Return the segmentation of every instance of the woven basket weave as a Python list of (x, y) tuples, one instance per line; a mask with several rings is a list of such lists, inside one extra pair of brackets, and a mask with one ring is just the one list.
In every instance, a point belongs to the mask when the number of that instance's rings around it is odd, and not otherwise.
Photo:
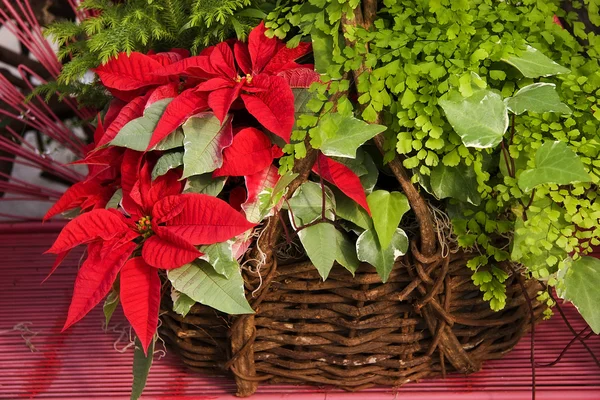
[[(325, 283), (311, 263), (305, 262), (283, 265), (274, 263), (259, 282), (258, 277), (247, 272), (245, 277), (250, 302), (256, 311), (256, 315), (231, 317), (197, 304), (185, 318), (171, 311), (168, 295), (164, 300), (161, 333), (175, 349), (187, 366), (202, 373), (230, 371), (237, 382), (239, 396), (250, 396), (261, 382), (330, 385), (353, 391), (376, 385), (399, 386), (407, 382), (457, 371), (466, 374), (479, 370), (483, 361), (500, 357), (512, 349), (530, 326), (530, 310), (521, 289), (525, 287), (532, 300), (541, 286), (534, 280), (518, 282), (522, 277), (511, 276), (507, 281), (507, 306), (502, 312), (493, 312), (471, 280), (472, 271), (466, 267), (467, 257), (462, 253), (427, 258), (419, 254), (414, 245), (411, 254), (398, 260), (387, 283), (382, 283), (374, 268), (364, 264), (354, 276), (339, 266), (335, 266)], [(541, 317), (543, 306), (534, 301), (534, 312), (537, 321)]]

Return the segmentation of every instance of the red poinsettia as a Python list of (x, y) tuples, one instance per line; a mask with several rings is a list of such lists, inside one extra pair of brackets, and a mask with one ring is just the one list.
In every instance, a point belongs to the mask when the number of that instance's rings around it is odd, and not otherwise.
[[(66, 225), (48, 252), (58, 254), (57, 265), (69, 250), (81, 244), (88, 244), (88, 257), (77, 274), (73, 297), (64, 330), (85, 316), (110, 290), (119, 272), (121, 272), (120, 296), (124, 312), (146, 350), (156, 330), (160, 297), (160, 285), (157, 269), (174, 269), (192, 261), (203, 254), (194, 246), (225, 241), (250, 229), (254, 226), (223, 200), (203, 194), (181, 194), (182, 186), (179, 173), (172, 171), (151, 182), (150, 175), (150, 163), (145, 163), (140, 174), (140, 179), (125, 191), (122, 204), (128, 216), (116, 210), (96, 209), (78, 216)], [(140, 256), (129, 259), (136, 249), (140, 249)]]
[(299, 65), (295, 60), (308, 53), (311, 47), (309, 43), (302, 43), (294, 49), (289, 49), (278, 39), (265, 37), (266, 26), (262, 23), (250, 32), (248, 44), (237, 41), (233, 42), (233, 51), (230, 43), (224, 42), (205, 50), (201, 55), (182, 60), (153, 73), (157, 77), (165, 78), (183, 74), (189, 77), (190, 81), (201, 81), (198, 85), (189, 89), (171, 103), (165, 111), (165, 118), (161, 119), (155, 130), (149, 146), (151, 148), (175, 129), (191, 114), (192, 110), (208, 106), (222, 122), (235, 101), (240, 97), (248, 112), (256, 118), (259, 123), (288, 142), (294, 122), (294, 98), (289, 79), (302, 80), (307, 86), (318, 79), (318, 75), (312, 69), (312, 65)]

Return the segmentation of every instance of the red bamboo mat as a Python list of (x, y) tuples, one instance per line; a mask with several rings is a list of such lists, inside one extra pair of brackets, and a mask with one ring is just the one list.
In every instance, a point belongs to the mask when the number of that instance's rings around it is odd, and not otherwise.
[[(131, 382), (132, 349), (118, 353), (128, 343), (122, 334), (126, 328), (121, 315), (116, 315), (107, 333), (101, 329), (103, 316), (101, 306), (65, 333), (60, 332), (66, 313), (81, 252), (74, 252), (47, 282), (40, 286), (52, 263), (52, 257), (41, 255), (50, 245), (55, 235), (56, 226), (48, 225), (42, 227), (31, 224), (17, 227), (0, 226), (0, 399), (128, 399)], [(516, 349), (502, 360), (488, 362), (482, 371), (469, 377), (454, 375), (445, 380), (428, 380), (408, 384), (399, 389), (377, 388), (355, 394), (330, 389), (304, 386), (262, 386), (254, 399), (368, 399), (437, 400), (454, 398), (479, 400), (502, 399), (531, 399), (531, 378), (529, 338), (525, 338)], [(584, 400), (600, 400), (600, 372), (581, 344), (575, 343), (557, 366), (537, 369), (537, 399)], [(231, 399), (235, 388), (229, 380), (200, 376), (179, 367), (175, 358), (168, 355), (154, 362), (143, 399)], [(553, 361), (573, 336), (558, 315), (536, 329), (536, 361), (543, 363)], [(564, 306), (567, 314), (577, 332), (585, 326), (572, 307)], [(600, 359), (600, 338), (594, 335), (587, 342)]]

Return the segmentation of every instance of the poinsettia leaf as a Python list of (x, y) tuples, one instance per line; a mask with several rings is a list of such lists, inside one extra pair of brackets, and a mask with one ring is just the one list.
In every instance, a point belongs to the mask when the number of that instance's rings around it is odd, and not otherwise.
[(158, 324), (158, 317), (160, 305), (161, 283), (158, 273), (155, 269), (146, 264), (141, 257), (136, 257), (127, 261), (120, 272), (120, 297), (122, 306), (125, 316), (133, 328), (137, 337), (141, 343), (143, 351), (147, 354), (147, 350), (154, 337)]
[(359, 178), (346, 166), (320, 153), (318, 157), (317, 162), (313, 167), (313, 171), (319, 175), (324, 179), (334, 185), (346, 195), (354, 200), (370, 214), (370, 211), (365, 192)]
[(192, 176), (187, 178), (186, 185), (184, 189), (184, 193), (193, 193), (204, 194), (216, 197), (221, 193), (228, 178), (226, 177), (213, 178), (211, 172), (206, 174)]
[(211, 264), (216, 272), (227, 278), (231, 278), (233, 274), (238, 272), (240, 268), (239, 264), (233, 256), (232, 246), (233, 242), (229, 240), (229, 241), (217, 243), (200, 247), (200, 251), (204, 253), (200, 258)]
[(152, 363), (154, 354), (155, 340), (152, 340), (147, 351), (136, 337), (135, 343), (133, 365), (132, 373), (133, 375), (132, 391), (130, 399), (133, 400), (138, 400), (141, 396), (146, 385), (147, 379)]
[(336, 229), (336, 261), (354, 275), (356, 271), (360, 266), (360, 262), (357, 256), (355, 244), (347, 238), (343, 233)]
[[(123, 108), (127, 103), (121, 100), (117, 99), (112, 99), (104, 116), (104, 119), (100, 125), (101, 131), (96, 133), (105, 133), (104, 128), (110, 126), (120, 113)], [(97, 145), (102, 136), (97, 137), (95, 133), (94, 138), (94, 143)], [(100, 119), (100, 112), (98, 116)]]
[(202, 255), (189, 241), (162, 226), (154, 226), (155, 234), (144, 241), (142, 252), (142, 256), (145, 262), (153, 267), (168, 270), (181, 267), (181, 266), (194, 260)]
[(515, 67), (527, 78), (535, 78), (555, 75), (560, 74), (568, 74), (570, 70), (558, 64), (533, 47), (528, 45), (525, 51), (520, 55), (512, 55), (505, 59), (502, 60)]
[(226, 176), (244, 176), (254, 174), (268, 167), (273, 161), (272, 149), (272, 144), (269, 138), (259, 130), (255, 128), (244, 128), (234, 136), (230, 146), (224, 149), (222, 166), (214, 171), (213, 177)]
[(538, 82), (521, 88), (513, 97), (507, 98), (504, 101), (511, 112), (518, 115), (528, 111), (538, 113), (552, 112), (569, 115), (573, 112), (566, 104), (562, 103), (557, 93), (555, 84)]
[(171, 288), (171, 299), (173, 303), (173, 311), (179, 314), (184, 317), (188, 314), (192, 307), (196, 302), (188, 296), (172, 287)]
[(147, 108), (144, 112), (143, 116), (135, 119), (129, 122), (120, 130), (116, 136), (110, 143), (113, 146), (125, 147), (137, 151), (145, 151), (149, 146), (153, 131), (164, 112), (167, 106), (173, 99), (164, 99), (156, 102)]
[(148, 147), (160, 150), (165, 150), (164, 145), (163, 148), (159, 148), (160, 142), (170, 135), (189, 118), (196, 113), (208, 110), (207, 96), (205, 94), (196, 92), (193, 88), (184, 91), (173, 99), (165, 108), (164, 112), (154, 130), (150, 141)]
[(237, 64), (244, 74), (252, 74), (252, 62), (248, 48), (248, 45), (245, 43), (237, 41), (234, 45), (234, 54)]
[(410, 206), (407, 197), (403, 194), (399, 192), (390, 192), (383, 190), (376, 190), (367, 197), (367, 201), (372, 211), (372, 216), (375, 230), (382, 248), (387, 248), (391, 242), (402, 217), (406, 212), (410, 210)]
[(153, 206), (151, 211), (152, 217), (152, 223), (158, 225), (163, 223), (171, 219), (175, 216), (182, 212), (185, 207), (187, 202), (186, 198), (181, 196), (178, 194), (176, 195), (169, 195), (162, 198), (157, 201)]
[(592, 180), (578, 156), (565, 142), (559, 141), (547, 141), (536, 151), (535, 160), (535, 168), (526, 170), (521, 173), (518, 178), (518, 184), (520, 188), (526, 192), (531, 191), (534, 187), (544, 184), (551, 184), (564, 185), (576, 182), (591, 182)]
[(181, 127), (178, 127), (174, 132), (170, 134), (155, 145), (150, 149), (153, 150), (164, 151), (176, 149), (182, 149), (184, 141), (184, 135), (183, 131)]
[(241, 94), (242, 99), (249, 113), (256, 118), (259, 123), (267, 129), (283, 139), (289, 143), (291, 133), (294, 123), (294, 96), (291, 89), (283, 77), (276, 76), (258, 75), (253, 78), (254, 87), (264, 88), (264, 91), (253, 93)]
[(129, 226), (124, 221), (124, 219), (115, 212), (103, 209), (96, 209), (89, 212), (82, 214), (68, 223), (62, 230), (52, 246), (46, 253), (58, 254), (71, 249), (79, 245), (87, 243), (99, 238), (107, 241), (113, 238), (119, 234), (129, 230)]
[(120, 111), (111, 124), (107, 128), (105, 133), (97, 143), (96, 141), (96, 149), (111, 142), (125, 125), (134, 119), (142, 116), (144, 111), (147, 100), (147, 96), (140, 96), (132, 100), (120, 109)]
[(326, 156), (335, 156), (340, 157), (355, 158), (357, 149), (367, 141), (388, 128), (383, 125), (369, 124), (356, 118), (336, 113), (329, 113), (321, 118), (318, 125), (310, 130), (311, 140), (313, 147), (320, 149)]
[(235, 210), (228, 204), (222, 200), (205, 194), (192, 194), (188, 193), (181, 196), (187, 199), (186, 207), (181, 213), (169, 221), (164, 228), (165, 229), (181, 237), (185, 237), (189, 242), (197, 245), (202, 244), (211, 244), (225, 241), (234, 237), (254, 227), (254, 225), (245, 219), (239, 212)]
[(335, 218), (335, 200), (330, 189), (326, 187), (323, 189), (319, 184), (309, 181), (302, 184), (289, 200), (283, 207), (290, 211), (290, 220), (293, 213), (293, 219), (297, 227), (311, 223), (322, 217), (323, 211), (323, 192), (325, 192), (326, 199), (325, 204), (325, 217), (332, 220)]
[(242, 206), (244, 212), (247, 220), (256, 223), (260, 222), (265, 217), (270, 214), (275, 204), (270, 203), (273, 195), (273, 190), (280, 178), (277, 168), (270, 164), (267, 168), (254, 174), (245, 177), (247, 192), (247, 197)]
[(88, 257), (79, 270), (75, 281), (75, 285), (72, 299), (63, 331), (81, 319), (105, 297), (111, 289), (118, 273), (137, 245), (130, 242), (115, 248), (114, 241), (105, 243), (99, 242), (94, 242), (88, 246)]
[(184, 151), (175, 151), (173, 152), (165, 153), (159, 158), (154, 167), (152, 171), (152, 178), (153, 180), (162, 175), (166, 174), (170, 170), (178, 167), (184, 164), (183, 163)]
[(220, 274), (216, 273), (210, 264), (203, 260), (198, 260), (179, 268), (168, 271), (168, 277), (175, 289), (183, 293), (192, 299), (197, 302), (214, 308), (225, 313), (234, 315), (241, 314), (250, 314), (254, 313), (245, 297), (244, 286), (243, 280), (240, 272), (233, 274), (230, 278), (226, 278)]
[(462, 163), (451, 167), (441, 163), (432, 169), (430, 177), (430, 186), (433, 193), (438, 199), (453, 198), (476, 205), (479, 205), (481, 201), (481, 196), (478, 191), (478, 184), (476, 174), (473, 166), (467, 166)]
[(477, 148), (488, 148), (496, 146), (500, 143), (509, 123), (507, 108), (500, 95), (490, 90), (482, 89), (474, 92), (471, 96), (466, 98), (456, 92), (452, 92), (448, 98), (439, 100), (439, 104), (443, 109), (448, 120), (456, 132), (461, 138), (465, 146)]
[(102, 82), (105, 87), (116, 89), (120, 91), (128, 91), (137, 89), (148, 86), (167, 83), (167, 79), (152, 74), (152, 72), (163, 67), (159, 62), (144, 54), (136, 52), (133, 52), (128, 55), (125, 53), (120, 53), (117, 57), (110, 60), (105, 64), (98, 67), (94, 70)]
[(115, 191), (115, 192), (111, 198), (110, 198), (105, 207), (107, 209), (117, 209), (122, 199), (123, 195), (122, 189), (120, 188)]
[(273, 38), (269, 38), (265, 36), (266, 28), (263, 21), (251, 31), (248, 37), (248, 48), (252, 64), (252, 72), (255, 74), (262, 72), (265, 67), (274, 57), (277, 51), (277, 40)]
[(600, 284), (600, 259), (594, 257), (586, 256), (573, 261), (569, 267), (564, 277), (564, 288), (561, 296), (573, 303), (595, 334), (600, 334), (600, 310), (598, 306), (600, 303), (600, 292), (598, 288)]
[(230, 116), (221, 124), (214, 114), (208, 113), (192, 117), (183, 125), (183, 129), (185, 137), (184, 145), (183, 166), (183, 178), (194, 175), (198, 175), (213, 171), (223, 165), (223, 151), (232, 144), (233, 134)]
[(334, 225), (326, 222), (321, 222), (298, 231), (298, 235), (303, 246), (310, 260), (318, 271), (323, 280), (326, 280), (333, 266), (335, 260), (338, 254), (337, 247), (333, 249), (330, 247), (337, 244), (336, 229)]
[(359, 237), (356, 243), (356, 247), (357, 255), (359, 260), (371, 264), (376, 270), (384, 283), (387, 281), (392, 270), (396, 259), (405, 254), (408, 249), (408, 238), (403, 230), (399, 228), (395, 232), (389, 247), (382, 248), (375, 232), (370, 229), (363, 232)]
[(103, 312), (105, 317), (105, 321), (104, 330), (108, 329), (109, 324), (113, 314), (117, 307), (120, 301), (119, 296), (118, 282), (118, 278), (114, 283), (112, 288), (106, 298), (103, 305)]

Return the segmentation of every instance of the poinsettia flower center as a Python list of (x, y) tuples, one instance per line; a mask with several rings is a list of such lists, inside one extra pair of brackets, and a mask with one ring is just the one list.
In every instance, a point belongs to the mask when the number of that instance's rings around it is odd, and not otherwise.
[(147, 238), (153, 234), (152, 228), (151, 217), (147, 216), (144, 216), (136, 223), (138, 231), (144, 238)]
[(245, 80), (245, 82), (249, 84), (252, 83), (253, 77), (251, 74), (245, 74), (247, 75), (243, 76), (238, 75), (234, 80), (239, 83)]

